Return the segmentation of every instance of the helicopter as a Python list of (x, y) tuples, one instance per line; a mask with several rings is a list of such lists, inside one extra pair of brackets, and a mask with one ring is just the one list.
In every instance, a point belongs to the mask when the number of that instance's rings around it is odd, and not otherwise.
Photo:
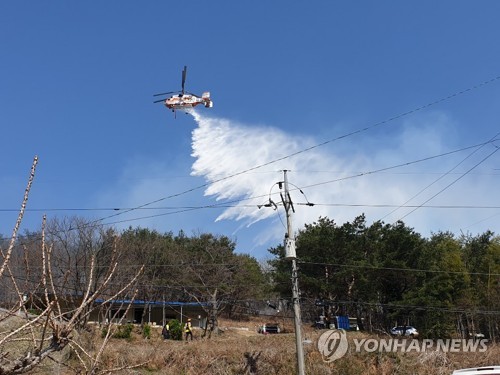
[(152, 96), (163, 96), (173, 94), (172, 96), (158, 100), (153, 102), (156, 103), (163, 102), (166, 107), (172, 110), (175, 114), (176, 110), (182, 109), (187, 110), (196, 106), (202, 104), (207, 108), (213, 107), (213, 103), (210, 97), (210, 92), (203, 92), (201, 97), (191, 93), (185, 91), (185, 84), (187, 72), (187, 66), (184, 66), (182, 73), (182, 87), (181, 91), (175, 91), (156, 94)]

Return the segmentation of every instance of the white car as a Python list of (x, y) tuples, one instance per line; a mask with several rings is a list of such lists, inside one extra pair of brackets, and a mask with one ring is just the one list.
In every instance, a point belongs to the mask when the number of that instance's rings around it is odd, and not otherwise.
[(391, 334), (397, 336), (414, 336), (414, 337), (418, 336), (418, 331), (412, 326), (395, 326), (397, 327), (393, 327), (390, 331)]
[(488, 367), (469, 368), (465, 369), (455, 370), (452, 375), (500, 375), (500, 366), (486, 366)]

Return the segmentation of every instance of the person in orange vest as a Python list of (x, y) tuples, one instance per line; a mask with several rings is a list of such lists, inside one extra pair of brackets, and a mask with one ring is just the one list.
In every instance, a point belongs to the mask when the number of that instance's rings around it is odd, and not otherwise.
[(185, 335), (185, 339), (187, 342), (189, 337), (192, 341), (193, 339), (192, 329), (191, 318), (188, 318), (187, 322), (185, 324), (184, 329)]

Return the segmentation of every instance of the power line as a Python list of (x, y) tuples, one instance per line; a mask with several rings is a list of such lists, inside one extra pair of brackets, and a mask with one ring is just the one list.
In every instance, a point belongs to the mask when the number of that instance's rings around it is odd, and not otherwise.
[(374, 302), (354, 301), (350, 301), (340, 300), (338, 301), (331, 301), (332, 304), (349, 305), (361, 305), (368, 306), (376, 308), (384, 307), (388, 309), (399, 310), (405, 310), (410, 309), (418, 311), (438, 311), (458, 313), (471, 313), (481, 315), (500, 315), (500, 311), (494, 310), (481, 310), (474, 307), (469, 308), (469, 309), (457, 307), (441, 306), (417, 305), (388, 303)]
[[(423, 158), (408, 162), (378, 169), (370, 171), (363, 172), (353, 175), (322, 182), (315, 184), (303, 186), (303, 189), (332, 183), (346, 180), (372, 174), (379, 173), (404, 166), (415, 164), (434, 159), (450, 155), (456, 153), (471, 149), (478, 148), (496, 141), (496, 139), (491, 139), (489, 141), (473, 145), (432, 156)], [(229, 205), (228, 207), (235, 207), (230, 205), (231, 203), (239, 203), (248, 200), (256, 199), (264, 197), (265, 195), (249, 197), (230, 201), (223, 204), (215, 204), (196, 207), (185, 207), (185, 209), (212, 208), (226, 207), (225, 205)], [(129, 208), (126, 210), (141, 209), (146, 209), (145, 207)], [(290, 189), (290, 191), (301, 190), (298, 186), (294, 188)], [(251, 204), (245, 207), (253, 206)]]
[(485, 145), (490, 144), (499, 139), (494, 139), (488, 141), (454, 150), (436, 155), (431, 156), (411, 161), (369, 171), (363, 172), (358, 173), (353, 175), (342, 177), (331, 180), (326, 181), (308, 185), (302, 187), (303, 189), (308, 188), (319, 186), (336, 182), (345, 181), (345, 180), (378, 173), (390, 170), (423, 162), (451, 155), (460, 152), (475, 148), (484, 146)]
[[(483, 145), (478, 148), (474, 150), (457, 164), (450, 170), (444, 174), (422, 189), (416, 194), (407, 200), (404, 204), (406, 204), (421, 194), (439, 181), (444, 178), (451, 173), (463, 163), (470, 158), (481, 149), (484, 145)], [(399, 207), (382, 217), (382, 220), (388, 216), (392, 214), (402, 207)], [(465, 174), (461, 174), (460, 178), (455, 180), (455, 182), (464, 176), (472, 171), (476, 167), (469, 169)], [(446, 189), (445, 188), (425, 202), (420, 205), (421, 206), (428, 202), (436, 196)], [(415, 209), (404, 216), (405, 217), (413, 212), (420, 207), (415, 207)], [(499, 134), (497, 134), (490, 140), (494, 140)], [(492, 155), (491, 153), (488, 157)], [(451, 184), (447, 186), (451, 186)]]
[[(471, 171), (481, 164), (496, 153), (496, 152), (500, 150), (499, 148), (495, 148), (492, 152), (485, 157), (460, 176), (432, 196), (428, 199), (422, 203), (422, 205), (427, 203), (446, 190), (457, 182), (464, 177)], [(417, 207), (412, 210), (400, 218), (399, 220), (403, 219), (421, 207)]]
[[(323, 146), (348, 137), (357, 134), (361, 133), (380, 126), (385, 125), (393, 121), (433, 106), (489, 84), (490, 84), (500, 79), (500, 75), (470, 87), (456, 92), (405, 112), (399, 114), (382, 121), (373, 124), (331, 139), (284, 156), (227, 176), (211, 181), (211, 184), (226, 180), (258, 169), (301, 154)], [(141, 208), (175, 197), (177, 197), (200, 189), (209, 185), (209, 182), (187, 190), (148, 202), (126, 211), (118, 213), (96, 220), (98, 222)]]
[[(419, 208), (442, 209), (500, 209), (500, 206), (485, 206), (463, 205), (415, 205), (383, 204), (370, 204), (364, 203), (360, 204), (334, 203), (316, 203), (315, 201), (314, 206), (322, 206), (345, 207), (356, 207), (379, 208), (400, 208), (413, 208), (417, 207)], [(311, 205), (308, 203), (295, 203), (298, 205)]]
[[(134, 209), (129, 207), (116, 207), (114, 208), (108, 207), (80, 208), (74, 207), (72, 208), (37, 208), (27, 209), (24, 211), (39, 212), (62, 211), (122, 211)], [(223, 203), (224, 204), (193, 206), (165, 206), (151, 207), (135, 208), (138, 210), (177, 210), (184, 209), (188, 210), (192, 209), (213, 208), (226, 208), (237, 207), (231, 204)], [(0, 207), (0, 212), (18, 212), (20, 209), (1, 209)], [(256, 207), (256, 205), (243, 205), (243, 207)]]
[[(217, 203), (201, 206), (193, 206), (165, 207), (165, 209), (173, 209), (169, 212), (114, 221), (106, 223), (102, 223), (102, 225), (111, 225), (140, 220), (182, 213), (201, 209), (212, 208), (218, 208), (237, 207), (232, 204), (238, 203), (241, 208), (241, 202), (267, 197), (264, 195), (255, 196), (232, 200), (224, 203)], [(332, 183), (368, 175), (374, 174), (393, 169), (442, 157), (452, 154), (490, 144), (497, 139), (490, 139), (489, 141), (469, 146), (459, 149), (404, 163), (369, 171), (363, 172), (353, 175), (326, 181), (302, 187), (303, 189)], [(94, 220), (86, 224), (84, 227), (98, 226), (96, 225), (107, 218), (115, 217), (128, 212), (139, 210), (157, 210), (162, 208), (154, 207), (148, 207), (146, 205), (130, 208), (108, 208), (108, 210), (119, 211), (121, 212), (103, 218)], [(360, 205), (338, 204), (332, 203), (323, 203), (323, 205), (350, 206), (362, 206)], [(383, 207), (389, 205), (363, 205), (366, 207)], [(291, 191), (302, 189), (298, 187), (290, 189)], [(245, 207), (255, 207), (258, 205), (245, 205)], [(445, 206), (430, 206), (435, 208)], [(65, 209), (53, 209), (62, 211)], [(321, 203), (315, 204), (313, 205), (321, 205)], [(308, 206), (313, 204), (306, 203)], [(31, 209), (34, 210), (43, 210), (41, 209)], [(496, 208), (494, 205), (490, 208)], [(83, 209), (89, 211), (92, 209)], [(73, 230), (78, 228), (69, 228)], [(95, 208), (96, 211), (101, 209)], [(155, 202), (161, 201), (157, 199)]]
[[(76, 207), (60, 208), (26, 208), (26, 211), (37, 212), (60, 211), (120, 211), (119, 215), (125, 213), (135, 210), (185, 210), (209, 208), (227, 208), (236, 207), (233, 203), (239, 203), (247, 200), (258, 199), (266, 196), (260, 195), (230, 201), (223, 203), (217, 203), (209, 205), (193, 206), (171, 206), (151, 207), (147, 206), (127, 207), (100, 207), (80, 208)], [(473, 145), (443, 153), (391, 166), (369, 171), (355, 173), (355, 174), (304, 186), (303, 189), (342, 181), (363, 176), (379, 173), (390, 170), (439, 158), (467, 150), (485, 146), (499, 140), (497, 139), (492, 139), (486, 142)], [(16, 212), (20, 209), (8, 208), (0, 208), (0, 212)], [(378, 206), (393, 207), (392, 205), (377, 205), (369, 204), (368, 206), (374, 207)], [(301, 187), (290, 188), (290, 191), (301, 190)], [(254, 207), (257, 205), (239, 205), (239, 207)], [(410, 205), (403, 205), (400, 207), (415, 207)], [(462, 206), (465, 207), (475, 208), (475, 206)], [(445, 175), (451, 174), (446, 171)], [(315, 205), (321, 205), (316, 202)], [(463, 176), (462, 172), (459, 176)], [(470, 168), (469, 173), (473, 168)]]
[[(335, 263), (319, 262), (312, 262), (301, 260), (298, 257), (297, 263), (306, 265), (327, 266), (343, 268), (354, 268), (372, 270), (398, 271), (405, 272), (427, 273), (444, 274), (456, 274), (463, 275), (463, 274), (479, 276), (500, 276), (498, 273), (478, 272), (472, 272), (467, 270), (461, 271), (427, 269), (415, 268), (393, 267), (388, 267), (369, 265)], [(150, 265), (150, 267), (157, 269), (162, 269), (188, 267), (201, 267), (205, 269), (209, 269), (215, 267), (222, 267), (226, 266), (231, 267), (238, 266), (238, 264), (230, 263), (208, 263), (204, 264), (188, 263), (164, 264), (158, 264)], [(139, 269), (144, 264), (121, 264), (119, 269)], [(88, 269), (88, 266), (82, 266), (70, 265), (68, 268), (80, 270)], [(11, 270), (24, 270), (23, 266), (12, 266)], [(41, 265), (37, 266), (30, 266), (30, 269), (34, 270), (41, 269)], [(96, 266), (95, 269), (107, 269), (107, 266)]]
[(360, 265), (348, 264), (332, 263), (312, 262), (308, 262), (300, 260), (297, 262), (300, 264), (310, 265), (329, 266), (344, 268), (355, 268), (371, 270), (385, 270), (390, 271), (413, 272), (430, 273), (449, 274), (470, 275), (493, 276), (500, 276), (500, 274), (493, 273), (479, 272), (471, 272), (467, 270), (461, 271), (442, 270), (420, 269), (414, 268), (392, 267), (383, 267), (368, 265)]
[[(392, 166), (370, 171), (360, 173), (356, 175), (348, 176), (332, 180), (309, 185), (303, 186), (302, 189), (309, 188), (332, 183), (377, 173), (384, 171), (422, 162), (446, 156), (462, 151), (484, 146), (484, 145), (493, 143), (497, 139), (490, 139), (489, 141), (469, 146), (463, 148), (432, 156)], [(108, 223), (106, 224), (113, 224), (156, 217), (189, 211), (192, 209), (186, 209), (172, 212), (130, 219)], [(230, 203), (236, 203), (244, 201), (264, 197), (262, 196), (254, 196), (228, 202)], [(220, 204), (206, 205), (205, 207), (220, 207)], [(290, 189), (290, 191), (297, 190), (302, 190), (297, 187)], [(111, 215), (112, 216), (116, 216), (119, 214)]]

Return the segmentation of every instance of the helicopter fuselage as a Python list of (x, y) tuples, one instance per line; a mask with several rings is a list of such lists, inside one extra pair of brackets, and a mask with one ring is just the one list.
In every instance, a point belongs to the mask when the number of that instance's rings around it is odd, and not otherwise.
[(180, 109), (188, 108), (192, 108), (202, 103), (205, 107), (209, 108), (213, 106), (213, 103), (210, 98), (210, 93), (206, 92), (207, 93), (203, 93), (202, 97), (190, 94), (183, 94), (175, 95), (171, 97), (166, 99), (164, 103), (166, 107), (173, 110)]

